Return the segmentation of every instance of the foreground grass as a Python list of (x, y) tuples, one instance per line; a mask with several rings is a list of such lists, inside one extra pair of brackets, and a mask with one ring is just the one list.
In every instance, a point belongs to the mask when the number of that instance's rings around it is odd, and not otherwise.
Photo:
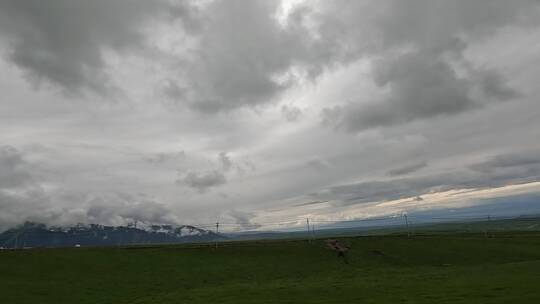
[(341, 239), (351, 246), (348, 265), (326, 249), (322, 240), (309, 244), (305, 241), (248, 242), (223, 244), (217, 250), (211, 246), (167, 246), (151, 248), (53, 249), (0, 252), (0, 297), (3, 303), (112, 303), (116, 304), (131, 303), (151, 304), (156, 303), (540, 303), (540, 235), (512, 234), (486, 238), (479, 236), (422, 236), (409, 239), (405, 237), (367, 237)]

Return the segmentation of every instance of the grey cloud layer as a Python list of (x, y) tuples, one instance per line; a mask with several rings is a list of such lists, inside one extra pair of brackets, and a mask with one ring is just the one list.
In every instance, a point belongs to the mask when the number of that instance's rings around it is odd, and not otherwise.
[(199, 39), (193, 61), (181, 63), (182, 71), (178, 76), (179, 85), (173, 82), (165, 89), (170, 97), (188, 103), (192, 107), (205, 112), (215, 112), (247, 106), (255, 106), (269, 102), (280, 93), (296, 83), (297, 79), (290, 77), (281, 81), (275, 79), (293, 67), (299, 67), (312, 77), (319, 74), (324, 66), (332, 59), (332, 55), (325, 42), (314, 39), (303, 23), (304, 11), (298, 11), (289, 20), (289, 25), (284, 27), (278, 23), (275, 16), (279, 2), (275, 1), (252, 1), (235, 0), (231, 1), (214, 1), (197, 17), (204, 26), (193, 34)]
[(117, 193), (106, 193), (94, 194), (74, 193), (68, 190), (57, 193), (46, 190), (43, 186), (43, 181), (37, 176), (39, 172), (36, 166), (26, 160), (25, 153), (9, 146), (0, 146), (0, 230), (28, 220), (56, 224), (73, 224), (80, 222), (100, 223), (114, 225), (124, 225), (130, 222), (136, 221), (164, 223), (178, 223), (178, 220), (168, 207), (146, 196)]
[(477, 164), (471, 165), (471, 169), (486, 172), (496, 169), (501, 168), (528, 166), (532, 167), (536, 166), (540, 164), (540, 151), (534, 150), (527, 150), (529, 151), (524, 151), (518, 154), (507, 154), (499, 155), (495, 156), (488, 160)]
[(193, 189), (202, 194), (211, 189), (218, 187), (227, 183), (227, 175), (244, 173), (247, 170), (254, 170), (253, 164), (249, 162), (237, 163), (227, 152), (220, 152), (217, 156), (217, 161), (208, 160), (208, 162), (212, 168), (204, 170), (187, 170), (187, 172), (179, 170), (178, 174), (179, 176), (176, 183), (181, 186), (186, 186)]
[(178, 180), (177, 183), (186, 185), (197, 190), (202, 193), (206, 191), (207, 189), (219, 186), (226, 183), (226, 178), (223, 172), (212, 170), (214, 171), (194, 172), (188, 172), (183, 178)]
[[(471, 1), (454, 4), (443, 1), (412, 1), (405, 4), (399, 1), (376, 5), (370, 1), (306, 3), (295, 8), (288, 17), (286, 26), (276, 20), (279, 2), (269, 1), (213, 1), (198, 11), (186, 2), (174, 6), (165, 1), (84, 1), (73, 3), (69, 1), (7, 1), (1, 1), (2, 22), (1, 33), (8, 38), (11, 61), (41, 79), (46, 79), (70, 91), (89, 89), (100, 92), (110, 90), (103, 53), (107, 50), (124, 53), (146, 47), (143, 29), (147, 22), (159, 19), (171, 22), (173, 16), (184, 20), (187, 35), (196, 41), (194, 48), (178, 58), (178, 70), (163, 91), (174, 100), (205, 112), (213, 112), (263, 104), (271, 101), (286, 89), (297, 83), (298, 77), (314, 78), (328, 67), (349, 62), (362, 57), (380, 54), (381, 58), (375, 62), (374, 79), (378, 85), (390, 90), (390, 96), (381, 100), (370, 100), (365, 104), (354, 100), (342, 107), (329, 108), (324, 113), (326, 120), (336, 127), (354, 131), (376, 126), (396, 124), (424, 117), (458, 113), (484, 104), (471, 96), (473, 89), (480, 89), (487, 99), (510, 99), (515, 93), (496, 72), (468, 66), (469, 76), (458, 76), (444, 55), (452, 52), (461, 65), (468, 63), (461, 57), (465, 42), (461, 36), (483, 36), (511, 22), (519, 22), (520, 13), (533, 6), (530, 1), (518, 1), (510, 4), (506, 1)], [(296, 112), (287, 111), (287, 119), (298, 117)], [(290, 74), (295, 69), (302, 74)], [(358, 18), (359, 13), (367, 18)]]
[(24, 187), (32, 182), (33, 180), (31, 173), (31, 167), (24, 159), (22, 154), (16, 149), (10, 146), (0, 146), (0, 189)]
[[(468, 1), (457, 4), (446, 1), (395, 1), (375, 20), (379, 43), (366, 51), (379, 58), (373, 62), (374, 81), (380, 88), (388, 91), (384, 96), (375, 100), (367, 100), (362, 96), (354, 97), (344, 105), (325, 109), (323, 113), (324, 123), (339, 129), (354, 132), (374, 127), (400, 124), (419, 119), (443, 115), (450, 115), (481, 107), (497, 101), (510, 100), (519, 94), (508, 86), (502, 76), (496, 71), (473, 66), (463, 55), (469, 40), (482, 38), (511, 23), (519, 23), (523, 13), (534, 4), (528, 0), (510, 4), (505, 1), (490, 1), (489, 4), (481, 1)], [(356, 21), (345, 19), (337, 28), (355, 24)]]
[(427, 167), (427, 163), (425, 162), (419, 162), (421, 163), (416, 163), (402, 167), (394, 169), (391, 170), (387, 172), (388, 175), (393, 176), (405, 175), (411, 173), (415, 172), (425, 167)]
[[(376, 65), (378, 69), (376, 79), (378, 85), (389, 90), (389, 96), (384, 97), (380, 100), (358, 101), (353, 101), (345, 105), (323, 110), (323, 116), (327, 124), (350, 131), (357, 131), (374, 127), (400, 124), (419, 119), (443, 115), (451, 115), (478, 108), (490, 103), (509, 100), (518, 95), (514, 90), (507, 86), (498, 74), (492, 71), (470, 70), (470, 77), (459, 77), (449, 64), (444, 61), (440, 56), (422, 52), (404, 55), (396, 59), (383, 60)], [(475, 91), (479, 92), (479, 96), (473, 96)]]
[[(434, 191), (538, 181), (540, 171), (536, 138), (540, 137), (538, 86), (540, 56), (536, 48), (539, 30), (540, 2), (532, 1), (473, 0), (469, 1), (420, 0), (360, 1), (299, 1), (283, 17), (279, 1), (257, 0), (171, 1), (114, 0), (74, 1), (0, 0), (0, 160), (0, 227), (27, 219), (56, 223), (93, 222), (116, 225), (135, 220), (167, 223), (204, 220), (225, 216), (248, 228), (258, 208), (271, 208), (280, 204), (317, 209), (325, 201), (349, 204), (416, 196)], [(35, 80), (52, 84), (70, 94), (31, 85)], [(94, 102), (94, 97), (112, 102)], [(119, 98), (116, 89), (127, 94)]]
[(95, 223), (122, 224), (135, 221), (150, 223), (159, 223), (178, 224), (178, 219), (174, 216), (169, 208), (164, 205), (154, 201), (146, 197), (136, 197), (125, 195), (118, 195), (98, 197), (92, 198), (88, 203), (85, 220)]
[(49, 1), (22, 0), (2, 0), (0, 4), (0, 34), (8, 39), (9, 58), (17, 65), (26, 70), (37, 80), (45, 79), (70, 92), (77, 92), (86, 89), (100, 93), (104, 93), (112, 88), (105, 71), (104, 51), (111, 50), (122, 53), (128, 53), (143, 47), (145, 38), (141, 30), (145, 23), (150, 19), (176, 12), (175, 8), (164, 1), (136, 1), (116, 0), (72, 1), (57, 0)]
[[(326, 191), (312, 195), (317, 199), (332, 199), (347, 204), (351, 204), (393, 200), (411, 197), (417, 197), (427, 193), (460, 189), (500, 187), (506, 185), (540, 181), (540, 150), (498, 155), (481, 162), (470, 165), (469, 168), (458, 169), (447, 172), (408, 177), (403, 177), (386, 180), (376, 180), (353, 184), (337, 186), (330, 188)], [(394, 170), (394, 175), (401, 175), (415, 171), (425, 166), (425, 164), (418, 165)]]
[(33, 216), (43, 216), (42, 207), (51, 202), (48, 197), (34, 176), (34, 168), (25, 158), (24, 154), (18, 150), (10, 146), (0, 146), (0, 229), (5, 228)]

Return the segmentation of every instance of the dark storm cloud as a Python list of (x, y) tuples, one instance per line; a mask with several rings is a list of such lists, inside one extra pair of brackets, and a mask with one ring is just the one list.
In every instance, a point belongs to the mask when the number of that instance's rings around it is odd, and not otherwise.
[(44, 210), (46, 204), (51, 203), (44, 190), (40, 186), (35, 177), (35, 168), (27, 161), (24, 153), (16, 148), (9, 146), (0, 146), (0, 231), (12, 225), (17, 224), (26, 219), (49, 215)]
[[(380, 6), (368, 1), (348, 2), (322, 2), (320, 11), (311, 7), (310, 3), (298, 6), (286, 17), (286, 25), (279, 23), (276, 17), (280, 2), (258, 0), (213, 1), (198, 10), (186, 0), (174, 5), (166, 1), (118, 0), (70, 1), (0, 0), (0, 33), (9, 41), (9, 59), (38, 79), (46, 79), (73, 93), (86, 88), (103, 94), (113, 85), (108, 81), (103, 53), (108, 50), (120, 53), (131, 53), (146, 48), (143, 29), (150, 20), (172, 25), (173, 18), (182, 19), (186, 34), (197, 42), (188, 55), (178, 59), (176, 78), (170, 79), (164, 87), (164, 93), (174, 100), (205, 112), (214, 112), (269, 103), (282, 92), (298, 82), (298, 76), (313, 79), (329, 67), (346, 63), (359, 58), (381, 53), (381, 58), (376, 65), (377, 83), (392, 90), (391, 96), (386, 100), (372, 102), (366, 109), (360, 108), (354, 100), (344, 109), (334, 109), (334, 125), (353, 130), (408, 121), (418, 118), (461, 112), (478, 105), (469, 95), (471, 88), (478, 87), (500, 99), (509, 99), (514, 96), (513, 90), (505, 86), (504, 80), (494, 71), (487, 73), (483, 80), (456, 77), (450, 64), (440, 57), (452, 49), (461, 34), (492, 32), (498, 28), (516, 20), (519, 13), (532, 5), (527, 1), (509, 4), (505, 1), (472, 1), (453, 3), (442, 1), (391, 1)], [(412, 50), (395, 58), (385, 52), (404, 48)], [(295, 111), (286, 117), (295, 119), (298, 115)], [(367, 17), (358, 19), (358, 13)]]
[(459, 176), (452, 174), (442, 174), (428, 177), (419, 177), (403, 178), (388, 180), (362, 182), (362, 183), (337, 186), (329, 189), (330, 196), (337, 198), (346, 204), (363, 203), (377, 201), (385, 201), (418, 196), (433, 191), (443, 191), (455, 188), (460, 188), (465, 185), (472, 187), (471, 176)]
[[(452, 115), (487, 105), (497, 101), (509, 100), (519, 95), (514, 89), (508, 86), (504, 78), (496, 71), (475, 67), (462, 55), (470, 40), (476, 40), (486, 36), (509, 24), (519, 24), (524, 10), (532, 8), (534, 3), (526, 1), (511, 4), (506, 1), (470, 1), (454, 3), (443, 1), (394, 1), (374, 18), (375, 31), (379, 36), (379, 41), (364, 51), (368, 52), (379, 51), (372, 56), (379, 59), (373, 61), (374, 83), (389, 93), (377, 100), (367, 100), (363, 97), (354, 98), (343, 105), (327, 108), (323, 112), (323, 121), (327, 125), (353, 132), (375, 127), (399, 124), (415, 120), (445, 115)], [(330, 27), (339, 34), (336, 29), (355, 22), (346, 20)]]
[(182, 184), (194, 189), (195, 189), (201, 193), (205, 192), (209, 189), (215, 187), (225, 184), (227, 180), (223, 172), (216, 170), (211, 171), (195, 172), (189, 172), (181, 178), (177, 180), (177, 184)]
[(233, 163), (229, 155), (225, 152), (220, 152), (218, 156), (218, 159), (222, 169), (225, 172), (229, 171), (232, 168), (233, 164)]
[[(387, 59), (377, 63), (376, 80), (377, 85), (390, 91), (389, 96), (385, 97), (380, 100), (363, 102), (353, 101), (343, 106), (338, 106), (324, 110), (323, 115), (326, 122), (338, 128), (342, 128), (348, 131), (357, 131), (374, 127), (392, 125), (409, 122), (418, 119), (434, 117), (444, 115), (452, 115), (472, 109), (480, 108), (489, 103), (508, 100), (518, 95), (514, 90), (509, 87), (499, 74), (492, 71), (470, 69), (468, 77), (459, 77), (450, 64), (443, 59), (441, 55), (415, 52), (411, 54), (402, 55), (397, 58)], [(473, 96), (475, 92), (479, 92), (480, 96)]]
[[(412, 198), (441, 190), (492, 187), (540, 180), (540, 162), (536, 152), (518, 152), (535, 146), (534, 138), (538, 138), (537, 57), (533, 43), (538, 35), (539, 1), (471, 0), (306, 1), (294, 4), (288, 16), (276, 16), (281, 1), (252, 0), (172, 1), (114, 0), (74, 1), (0, 0), (0, 84), (0, 140), (15, 147), (0, 147), (0, 226), (35, 219), (49, 224), (87, 222), (122, 225), (130, 221), (175, 222), (179, 216), (194, 222), (236, 209), (249, 210), (310, 201), (312, 209), (333, 208), (336, 201), (350, 204), (407, 197)], [(108, 93), (115, 86), (129, 95), (113, 104), (94, 104), (86, 94), (89, 90), (106, 99), (117, 99)], [(27, 78), (42, 80), (73, 94), (27, 90)], [(505, 148), (513, 149), (516, 153), (495, 156), (471, 165), (470, 160)], [(252, 214), (240, 212), (229, 216), (248, 227)], [(342, 135), (319, 127), (320, 110), (327, 126), (346, 131)], [(312, 197), (297, 197), (323, 189)], [(461, 168), (442, 172), (442, 166)], [(89, 103), (70, 102), (85, 98)], [(364, 182), (338, 186), (355, 180)], [(173, 148), (181, 146), (188, 155)], [(185, 190), (181, 201), (177, 194)], [(386, 176), (374, 177), (384, 171)]]
[(0, 146), (0, 190), (2, 189), (17, 188), (27, 186), (33, 182), (33, 178), (31, 172), (31, 166), (24, 158), (23, 154), (18, 150), (10, 146)]
[(490, 173), (497, 171), (505, 171), (507, 172), (511, 170), (526, 171), (522, 173), (532, 172), (530, 173), (540, 171), (540, 150), (530, 150), (528, 151), (524, 151), (517, 153), (497, 155), (483, 162), (471, 165), (470, 169), (481, 172)]
[(122, 0), (84, 0), (80, 1), (58, 0), (47, 1), (31, 0), (1, 0), (0, 5), (0, 35), (8, 39), (9, 57), (15, 64), (29, 72), (32, 77), (38, 80), (44, 79), (59, 86), (69, 92), (79, 92), (85, 88), (102, 94), (111, 89), (106, 73), (104, 72), (105, 64), (103, 56), (104, 51), (111, 50), (122, 53), (143, 48), (144, 37), (141, 31), (144, 24), (152, 18), (174, 14), (179, 15), (182, 10), (180, 6), (175, 7), (168, 5), (166, 1)]
[(514, 176), (494, 176), (494, 180), (486, 180), (487, 175), (479, 174), (475, 174), (464, 171), (462, 172), (439, 174), (420, 177), (402, 178), (389, 180), (371, 181), (355, 184), (338, 186), (330, 188), (328, 193), (315, 194), (317, 198), (328, 199), (332, 197), (335, 200), (348, 204), (364, 203), (378, 201), (386, 201), (412, 197), (417, 197), (429, 193), (457, 189), (495, 187), (504, 185), (507, 182), (514, 182), (537, 181), (536, 177), (523, 178)]
[(26, 153), (10, 146), (0, 146), (0, 231), (26, 221), (33, 221), (56, 225), (56, 224), (95, 223), (119, 225), (135, 221), (165, 223), (173, 223), (177, 220), (168, 207), (144, 195), (135, 195), (118, 193), (108, 194), (87, 194), (63, 190), (59, 192), (48, 191), (43, 187), (41, 179), (36, 177), (40, 172), (39, 167), (26, 160)]
[(175, 183), (181, 186), (186, 186), (193, 189), (202, 194), (213, 188), (226, 184), (228, 181), (227, 177), (231, 175), (245, 173), (247, 169), (254, 170), (254, 167), (249, 167), (253, 165), (249, 161), (239, 162), (235, 161), (227, 152), (219, 152), (215, 160), (207, 160), (207, 162), (210, 166), (211, 169), (199, 170), (188, 170), (186, 171), (178, 170), (178, 178)]
[(255, 106), (270, 102), (276, 96), (297, 82), (295, 75), (280, 81), (275, 78), (289, 71), (291, 67), (296, 67), (313, 77), (321, 73), (323, 68), (332, 58), (332, 50), (328, 49), (325, 41), (317, 41), (303, 24), (303, 20), (308, 11), (298, 10), (288, 19), (289, 23), (286, 27), (279, 24), (275, 16), (279, 5), (278, 1), (245, 0), (219, 1), (213, 2), (200, 13), (199, 20), (204, 25), (195, 35), (199, 40), (196, 58), (192, 62), (184, 63), (177, 82), (185, 84), (168, 83), (165, 92), (171, 98), (188, 103), (191, 107), (204, 112), (214, 112), (230, 110), (246, 106)]
[(0, 231), (26, 221), (40, 222), (50, 225), (72, 225), (78, 223), (95, 223), (107, 225), (125, 225), (133, 222), (178, 224), (178, 219), (167, 206), (142, 195), (134, 195), (118, 193), (85, 194), (77, 193), (48, 193), (39, 187), (33, 186), (13, 194), (0, 191)]
[(313, 157), (308, 160), (307, 160), (306, 164), (307, 166), (317, 170), (319, 171), (323, 171), (327, 170), (332, 167), (331, 163), (324, 159), (319, 157)]
[(297, 107), (289, 105), (283, 105), (281, 108), (281, 110), (282, 114), (286, 121), (290, 122), (294, 122), (298, 120), (302, 113), (302, 111)]
[(418, 171), (423, 168), (427, 167), (427, 162), (419, 162), (421, 163), (416, 163), (405, 166), (398, 168), (393, 169), (387, 172), (387, 175), (392, 176), (396, 176), (409, 174)]
[(50, 199), (42, 189), (38, 187), (32, 187), (30, 188), (20, 189), (16, 194), (0, 189), (0, 232), (15, 225), (28, 220), (33, 221), (38, 221), (47, 222), (50, 218), (55, 217), (55, 213), (49, 211), (47, 207), (51, 204)]
[(262, 226), (260, 224), (252, 223), (252, 220), (255, 216), (255, 214), (249, 212), (245, 212), (236, 210), (233, 210), (229, 212), (228, 211), (227, 215), (233, 218), (234, 222), (240, 226), (240, 229), (256, 229), (260, 227)]
[(142, 196), (134, 196), (126, 194), (118, 194), (110, 196), (96, 197), (87, 202), (87, 206), (86, 215), (91, 223), (112, 224), (112, 225), (123, 224), (135, 221), (149, 223), (156, 223), (177, 224), (176, 220), (171, 211), (168, 207), (149, 198)]
[(494, 157), (482, 162), (469, 166), (469, 170), (463, 169), (450, 172), (398, 178), (386, 180), (376, 180), (353, 184), (331, 187), (327, 191), (312, 195), (319, 199), (336, 199), (348, 204), (393, 200), (410, 197), (419, 197), (424, 194), (457, 189), (500, 187), (506, 185), (540, 181), (540, 157), (532, 151), (527, 153), (507, 154)]
[(303, 206), (318, 205), (328, 203), (328, 201), (310, 201), (312, 202), (307, 202), (294, 205), (295, 206), (301, 206), (299, 207)]
[(184, 151), (180, 151), (178, 152), (168, 153), (162, 152), (153, 154), (144, 158), (144, 160), (150, 163), (155, 164), (161, 164), (169, 162), (178, 162), (183, 161), (186, 157), (186, 155)]

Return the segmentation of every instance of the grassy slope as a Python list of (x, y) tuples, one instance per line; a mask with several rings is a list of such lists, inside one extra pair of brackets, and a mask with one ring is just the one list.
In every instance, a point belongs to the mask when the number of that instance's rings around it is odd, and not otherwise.
[(0, 252), (0, 297), (3, 303), (116, 303), (363, 303), (540, 303), (540, 290), (537, 286), (540, 279), (540, 235), (528, 234), (514, 234), (487, 239), (480, 236), (425, 236), (408, 239), (404, 237), (379, 237), (347, 238), (342, 241), (351, 245), (350, 263), (346, 264), (325, 248), (321, 240), (310, 245), (303, 241), (284, 241), (237, 243), (224, 245), (216, 250), (212, 247), (190, 248), (183, 246), (170, 246), (141, 249), (68, 249), (13, 251)]

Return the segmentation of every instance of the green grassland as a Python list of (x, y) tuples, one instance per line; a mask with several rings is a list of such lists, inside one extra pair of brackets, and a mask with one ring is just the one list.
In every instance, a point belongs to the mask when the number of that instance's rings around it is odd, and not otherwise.
[(326, 248), (322, 239), (310, 243), (304, 240), (288, 240), (221, 243), (217, 249), (212, 245), (177, 245), (153, 247), (44, 249), (0, 251), (0, 298), (2, 303), (56, 303), (115, 303), (324, 303), (540, 303), (540, 234), (536, 232), (522, 233), (497, 233), (487, 239), (483, 234), (439, 235), (418, 235), (411, 238), (402, 235), (340, 238), (341, 242), (350, 246), (347, 264), (334, 253)]

